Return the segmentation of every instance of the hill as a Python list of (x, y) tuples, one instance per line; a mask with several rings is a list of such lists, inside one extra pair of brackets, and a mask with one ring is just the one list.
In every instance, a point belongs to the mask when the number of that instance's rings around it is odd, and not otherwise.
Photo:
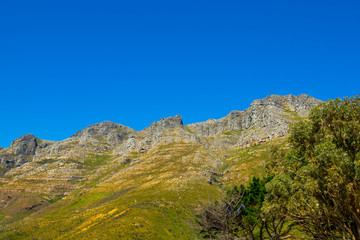
[(260, 100), (255, 100), (248, 109), (241, 111), (233, 111), (221, 119), (210, 119), (204, 122), (184, 125), (181, 116), (168, 117), (152, 123), (149, 127), (141, 131), (136, 131), (123, 125), (111, 122), (98, 123), (79, 131), (67, 139), (57, 142), (38, 139), (31, 133), (14, 140), (9, 148), (0, 149), (0, 219), (1, 227), (0, 238), (7, 239), (197, 239), (197, 227), (194, 215), (200, 203), (222, 198), (226, 186), (247, 182), (251, 176), (263, 174), (265, 161), (269, 157), (268, 146), (284, 143), (290, 124), (305, 118), (311, 109), (322, 101), (303, 94), (298, 96), (289, 95), (285, 96), (272, 95)]

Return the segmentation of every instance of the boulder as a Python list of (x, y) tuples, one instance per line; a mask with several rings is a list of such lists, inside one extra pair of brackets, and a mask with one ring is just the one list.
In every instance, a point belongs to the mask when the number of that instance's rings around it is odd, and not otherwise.
[(153, 129), (155, 128), (163, 130), (166, 129), (172, 129), (178, 127), (182, 127), (183, 125), (182, 117), (179, 115), (178, 115), (170, 117), (164, 118), (163, 117), (160, 121), (156, 121), (151, 124), (148, 128), (149, 129)]
[(37, 138), (32, 134), (27, 134), (25, 135), (20, 137), (11, 143), (11, 148), (14, 148), (15, 152), (14, 151), (15, 155), (35, 155), (35, 151), (37, 147)]
[(73, 139), (79, 139), (81, 143), (91, 142), (95, 142), (99, 141), (101, 142), (105, 142), (113, 146), (115, 146), (135, 135), (136, 135), (136, 131), (130, 128), (123, 125), (108, 121), (103, 121), (105, 122), (95, 124), (88, 127), (84, 129), (79, 131), (70, 137)]

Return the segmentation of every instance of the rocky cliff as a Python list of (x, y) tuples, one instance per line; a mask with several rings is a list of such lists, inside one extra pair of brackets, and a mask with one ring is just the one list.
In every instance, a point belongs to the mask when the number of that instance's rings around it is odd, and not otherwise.
[(211, 119), (205, 122), (197, 123), (188, 125), (189, 130), (200, 137), (212, 147), (217, 148), (242, 147), (246, 147), (273, 140), (274, 138), (284, 136), (287, 134), (290, 124), (305, 117), (311, 109), (321, 102), (321, 101), (307, 95), (303, 94), (298, 96), (290, 95), (283, 96), (275, 95), (268, 96), (264, 99), (256, 100), (251, 104), (250, 108), (243, 111), (232, 111), (225, 117), (218, 120)]
[(91, 151), (112, 151), (116, 155), (123, 155), (130, 151), (147, 151), (161, 143), (169, 143), (177, 141), (191, 142), (201, 144), (210, 149), (222, 149), (246, 147), (270, 141), (277, 137), (285, 136), (291, 123), (301, 119), (307, 115), (311, 109), (322, 102), (304, 93), (298, 96), (290, 95), (283, 96), (271, 95), (263, 99), (255, 100), (248, 109), (241, 111), (233, 111), (223, 118), (217, 120), (213, 119), (198, 123), (190, 124), (185, 126), (181, 116), (168, 117), (154, 122), (147, 128), (139, 132), (123, 125), (107, 121), (95, 124), (77, 132), (68, 139), (58, 142), (40, 140), (31, 134), (24, 135), (12, 142), (10, 148), (0, 150), (0, 161), (3, 168), (10, 169), (36, 159), (60, 157), (64, 158), (84, 156)]
[(0, 168), (9, 169), (16, 167), (18, 167), (27, 162), (32, 161), (34, 157), (41, 149), (46, 148), (50, 146), (55, 142), (53, 141), (41, 140), (37, 138), (32, 134), (27, 134), (20, 137), (15, 140), (11, 143), (10, 148), (4, 148), (0, 149)]

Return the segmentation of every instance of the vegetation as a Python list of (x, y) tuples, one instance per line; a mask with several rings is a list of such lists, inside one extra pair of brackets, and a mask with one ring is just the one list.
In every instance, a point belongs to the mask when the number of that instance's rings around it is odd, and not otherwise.
[(223, 132), (224, 135), (232, 135), (230, 136), (235, 135), (239, 135), (245, 130), (233, 130), (229, 131)]
[(203, 209), (200, 213), (200, 223), (202, 227), (202, 235), (206, 238), (231, 239), (242, 237), (246, 239), (280, 239), (293, 238), (334, 239), (360, 239), (360, 116), (360, 97), (331, 100), (320, 105), (311, 111), (309, 119), (298, 122), (292, 127), (289, 139), (289, 148), (271, 147), (271, 160), (266, 163), (266, 173), (268, 177), (261, 179), (254, 177), (247, 187), (241, 185), (229, 191), (225, 200), (211, 204)]
[(240, 185), (240, 187), (234, 186), (234, 188), (227, 192), (227, 196), (224, 201), (214, 203), (204, 208), (199, 215), (199, 223), (202, 228), (201, 233), (203, 238), (218, 239), (231, 239), (243, 237), (247, 239), (285, 239), (290, 237), (289, 233), (292, 229), (293, 225), (287, 223), (287, 218), (280, 216), (274, 212), (270, 213), (266, 213), (262, 211), (263, 203), (267, 192), (265, 186), (273, 177), (267, 177), (262, 179), (253, 177), (248, 186)]
[[(204, 201), (208, 199), (219, 199), (223, 193), (219, 187), (206, 182), (208, 176), (203, 175), (208, 169), (206, 163), (210, 160), (206, 150), (199, 145), (180, 142), (160, 145), (152, 151), (143, 153), (131, 152), (127, 157), (138, 159), (131, 166), (117, 163), (118, 160), (114, 159), (107, 155), (87, 155), (85, 160), (78, 161), (81, 168), (89, 176), (80, 182), (81, 186), (65, 197), (51, 199), (49, 204), (41, 210), (29, 212), (25, 221), (17, 220), (2, 226), (6, 231), (0, 233), (0, 239), (119, 239), (194, 239), (198, 230), (193, 210), (199, 206), (198, 201)], [(40, 200), (35, 199), (33, 205), (37, 204)]]
[[(23, 174), (15, 180), (15, 168), (0, 184), (0, 224), (0, 239), (219, 239), (250, 239), (254, 240), (273, 239), (360, 239), (360, 106), (360, 98), (354, 97), (340, 100), (329, 101), (316, 107), (306, 119), (289, 110), (285, 112), (295, 120), (302, 120), (292, 126), (288, 140), (281, 138), (249, 148), (208, 150), (202, 145), (191, 142), (179, 141), (159, 145), (147, 151), (134, 151), (118, 157), (105, 147), (96, 151), (80, 152), (68, 158), (56, 158), (40, 159), (22, 166)], [(224, 132), (222, 138), (242, 134), (240, 130)], [(122, 159), (132, 159), (131, 164), (123, 164)]]
[(283, 216), (290, 217), (293, 222), (299, 224), (306, 233), (315, 238), (328, 239), (342, 238), (347, 239), (360, 239), (360, 163), (360, 97), (353, 97), (342, 100), (338, 99), (319, 105), (311, 112), (309, 121), (301, 121), (293, 127), (289, 139), (292, 148), (285, 154), (277, 152), (272, 165), (278, 165), (276, 177), (267, 185), (268, 192), (265, 210), (270, 211), (279, 211)]

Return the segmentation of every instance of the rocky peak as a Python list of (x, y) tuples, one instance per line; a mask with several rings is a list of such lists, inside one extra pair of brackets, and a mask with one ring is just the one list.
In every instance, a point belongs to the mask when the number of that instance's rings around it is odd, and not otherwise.
[(284, 116), (291, 112), (293, 112), (303, 116), (307, 115), (313, 107), (322, 102), (321, 100), (318, 100), (305, 94), (297, 96), (291, 95), (279, 96), (281, 95), (270, 95), (263, 99), (254, 100), (250, 107), (244, 111), (243, 121), (242, 125), (244, 129), (248, 129), (255, 126), (262, 127), (266, 128), (267, 130), (272, 131), (274, 127), (283, 129), (282, 134), (286, 132), (290, 123), (289, 117)]
[(285, 110), (288, 110), (297, 112), (301, 115), (303, 116), (308, 114), (310, 110), (323, 101), (314, 98), (306, 94), (302, 94), (298, 96), (295, 96), (291, 94), (283, 96), (277, 95), (270, 95), (263, 99), (259, 99), (255, 100), (251, 103), (250, 109), (255, 109), (267, 107), (273, 107)]
[(237, 118), (242, 116), (242, 111), (239, 111), (235, 110), (233, 111), (232, 111), (226, 116), (230, 119), (232, 119)]
[(182, 136), (183, 138), (188, 133), (185, 129), (182, 119), (181, 115), (171, 116), (172, 117), (163, 118), (159, 121), (156, 121), (150, 124), (150, 126), (146, 128), (142, 131), (142, 136), (140, 141), (138, 141), (137, 145), (140, 146), (139, 148), (149, 149), (154, 146), (160, 143), (167, 143), (175, 141), (180, 141)]
[[(277, 137), (286, 135), (290, 124), (309, 114), (310, 110), (323, 101), (304, 94), (296, 96), (290, 94), (284, 96), (274, 95), (270, 95), (263, 99), (254, 100), (249, 108), (243, 111), (232, 111), (225, 117), (217, 120), (213, 120), (200, 123), (191, 124), (187, 126), (194, 133), (201, 137), (205, 137), (205, 141), (209, 142), (213, 146), (220, 148), (232, 147), (236, 144), (239, 146), (246, 146), (249, 144), (269, 141)], [(212, 141), (209, 137), (215, 137), (220, 136), (217, 140)], [(225, 138), (220, 138), (225, 136)]]
[(90, 141), (96, 141), (100, 140), (114, 146), (127, 139), (131, 134), (135, 134), (137, 132), (130, 128), (123, 125), (108, 121), (105, 121), (101, 123), (97, 123), (75, 133), (71, 138), (76, 138), (80, 140), (80, 143), (84, 143)]
[(171, 117), (163, 118), (159, 121), (156, 121), (151, 124), (148, 128), (155, 128), (168, 129), (172, 129), (178, 127), (182, 127), (183, 125), (182, 117), (180, 115), (176, 115)]
[(37, 138), (32, 134), (27, 134), (25, 135), (20, 137), (14, 141), (12, 142), (10, 147), (15, 149), (15, 154), (18, 155), (35, 155), (35, 151), (37, 146)]
[(255, 108), (258, 107), (266, 106), (270, 105), (274, 106), (281, 107), (283, 106), (282, 97), (278, 95), (271, 95), (267, 96), (263, 99), (257, 99), (252, 102), (250, 106), (251, 107)]
[(108, 121), (104, 121), (104, 122), (91, 125), (84, 129), (83, 130), (79, 130), (78, 132), (71, 136), (71, 138), (77, 138), (85, 136), (89, 136), (95, 138), (104, 136), (115, 130), (120, 132), (123, 131), (127, 131), (131, 132), (136, 130), (132, 129), (123, 125)]
[(310, 110), (316, 106), (317, 105), (323, 102), (323, 101), (316, 99), (306, 94), (301, 94), (295, 98), (294, 97), (292, 102), (289, 101), (288, 105), (290, 108), (290, 110), (298, 112), (300, 115), (304, 116), (309, 114)]

